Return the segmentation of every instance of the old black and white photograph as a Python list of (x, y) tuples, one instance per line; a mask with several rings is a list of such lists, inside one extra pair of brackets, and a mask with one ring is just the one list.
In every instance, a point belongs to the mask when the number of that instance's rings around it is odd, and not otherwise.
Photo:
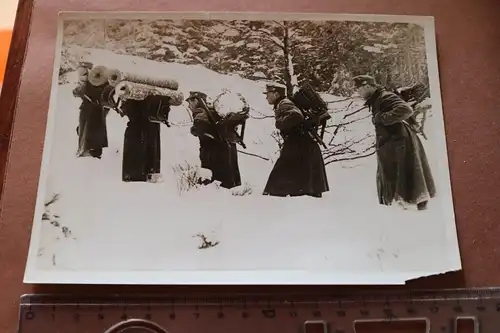
[(37, 110), (48, 113), (41, 171), (25, 283), (200, 284), (403, 284), (407, 280), (461, 269), (449, 172), (434, 25), (433, 17), (331, 14), (158, 12), (122, 13), (69, 12), (60, 14), (49, 110)]

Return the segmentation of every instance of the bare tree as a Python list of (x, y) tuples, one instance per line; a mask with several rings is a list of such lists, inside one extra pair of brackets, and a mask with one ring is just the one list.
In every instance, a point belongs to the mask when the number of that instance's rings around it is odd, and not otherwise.
[[(325, 132), (325, 140), (328, 148), (323, 150), (323, 155), (326, 166), (335, 162), (362, 159), (375, 154), (374, 135), (364, 123), (370, 120), (371, 115), (367, 112), (367, 106), (360, 107), (352, 100), (344, 107), (330, 110), (333, 116), (329, 123)], [(340, 133), (345, 134), (339, 139)], [(362, 114), (364, 110), (366, 114)]]

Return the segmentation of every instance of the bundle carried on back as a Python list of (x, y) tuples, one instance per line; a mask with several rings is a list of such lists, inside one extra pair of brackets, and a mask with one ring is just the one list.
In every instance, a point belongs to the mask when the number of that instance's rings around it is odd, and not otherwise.
[(126, 100), (130, 99), (135, 100), (143, 100), (150, 95), (154, 95), (166, 97), (170, 97), (170, 106), (180, 106), (183, 102), (184, 98), (182, 92), (166, 88), (128, 81), (122, 81), (116, 85), (115, 90), (118, 97), (122, 100)]
[[(326, 149), (327, 147), (323, 140), (324, 133), (326, 128), (326, 123), (331, 117), (328, 111), (328, 108), (326, 103), (316, 91), (312, 88), (310, 84), (306, 83), (295, 92), (291, 99), (294, 103), (302, 112), (305, 118), (312, 120), (315, 125), (313, 130), (309, 133)], [(321, 129), (321, 133), (319, 136), (317, 132), (320, 127)]]
[(112, 97), (114, 90), (102, 77), (106, 67), (100, 66), (93, 67), (93, 64), (89, 62), (81, 62), (76, 70), (77, 78), (77, 86), (72, 90), (73, 96), (89, 101), (88, 102), (102, 106), (106, 108), (111, 108), (115, 107), (115, 103)]
[[(116, 107), (116, 103), (113, 98), (114, 94), (114, 88), (109, 85), (97, 86), (89, 85), (89, 83), (84, 81), (79, 81), (79, 82), (72, 92), (74, 97), (84, 99), (93, 104), (96, 104), (108, 109), (112, 109)], [(94, 91), (90, 94), (89, 91)]]
[(100, 66), (100, 65), (92, 68), (88, 74), (88, 82), (94, 86), (101, 86), (107, 84), (108, 84), (107, 69), (105, 66)]
[[(106, 108), (112, 108), (123, 116), (124, 112), (120, 109), (118, 101), (136, 100), (141, 101), (148, 101), (144, 110), (150, 122), (164, 123), (169, 127), (168, 116), (170, 110), (170, 106), (179, 106), (183, 103), (184, 99), (182, 92), (178, 91), (179, 85), (176, 80), (169, 78), (155, 78), (147, 76), (134, 74), (103, 66), (96, 66), (89, 71), (88, 76), (88, 82), (92, 85), (102, 88), (102, 94), (99, 103)], [(151, 101), (154, 101), (154, 105), (151, 105)]]
[(428, 87), (421, 83), (417, 83), (411, 86), (399, 89), (400, 90), (396, 89), (395, 92), (404, 100), (409, 103), (414, 107), (421, 102), (426, 98), (430, 97)]
[[(426, 99), (430, 97), (429, 88), (425, 85), (421, 83), (417, 83), (409, 87), (394, 90), (394, 92), (400, 96), (405, 102), (409, 103), (413, 110), (415, 111), (413, 115), (405, 121), (416, 131), (416, 132), (420, 134), (426, 139), (428, 139), (424, 132), (423, 125), (425, 121), (426, 117), (426, 108), (419, 109), (418, 105)], [(420, 121), (416, 118), (422, 114), (422, 120)]]
[(108, 85), (114, 88), (117, 96), (123, 101), (131, 99), (134, 100), (144, 100), (147, 96), (154, 95), (170, 98), (170, 106), (178, 106), (182, 104), (184, 98), (182, 93), (178, 91), (179, 85), (176, 80), (169, 78), (157, 78), (125, 72), (112, 68), (108, 68), (104, 66), (94, 66), (88, 74), (88, 82), (95, 86), (101, 86)]
[[(229, 112), (224, 115), (220, 114), (213, 105), (209, 106), (203, 98), (199, 98), (200, 107), (203, 111), (203, 113), (197, 116), (209, 122), (215, 131), (217, 137), (215, 139), (226, 144), (231, 143), (235, 143), (241, 145), (244, 149), (248, 148), (244, 142), (244, 138), (246, 123), (250, 109), (248, 104), (243, 95), (237, 94), (240, 100), (243, 104), (242, 110), (237, 112)], [(241, 132), (237, 133), (237, 126), (241, 126)]]
[(146, 85), (173, 90), (178, 90), (179, 86), (178, 82), (176, 80), (167, 78), (157, 78), (148, 76), (129, 73), (125, 72), (115, 69), (108, 69), (106, 74), (109, 84), (113, 86), (117, 86), (121, 82), (125, 81), (143, 84)]

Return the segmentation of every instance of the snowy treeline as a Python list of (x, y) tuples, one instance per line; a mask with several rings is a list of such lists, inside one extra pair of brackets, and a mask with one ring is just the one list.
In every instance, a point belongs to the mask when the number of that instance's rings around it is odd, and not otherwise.
[(369, 73), (376, 76), (380, 83), (391, 88), (406, 86), (416, 82), (427, 84), (426, 52), (423, 27), (412, 24), (398, 24), (378, 22), (330, 21), (267, 21), (163, 20), (74, 20), (65, 22), (63, 44), (67, 46), (76, 44), (93, 48), (103, 48), (123, 54), (141, 56), (152, 60), (190, 64), (200, 64), (221, 74), (236, 74), (249, 79), (262, 72), (268, 79), (281, 81), (289, 87), (306, 80), (312, 83), (316, 90), (340, 96), (350, 96), (352, 92), (351, 76)]

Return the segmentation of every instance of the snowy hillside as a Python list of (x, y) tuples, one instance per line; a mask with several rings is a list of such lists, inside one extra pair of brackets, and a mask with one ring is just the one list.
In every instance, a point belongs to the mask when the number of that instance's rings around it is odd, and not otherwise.
[[(178, 80), (181, 91), (187, 96), (190, 90), (201, 90), (213, 98), (226, 89), (231, 92), (221, 97), (218, 106), (221, 112), (238, 110), (243, 106), (235, 93), (241, 93), (251, 105), (251, 116), (246, 127), (245, 140), (248, 148), (239, 150), (258, 156), (239, 154), (240, 168), (244, 185), (231, 191), (220, 189), (215, 185), (198, 189), (186, 188), (187, 178), (179, 168), (197, 169), (198, 161), (198, 139), (189, 134), (190, 118), (186, 105), (172, 108), (170, 116), (172, 127), (161, 126), (163, 182), (157, 183), (125, 183), (121, 181), (121, 165), (123, 137), (127, 119), (111, 111), (107, 118), (109, 146), (100, 160), (89, 158), (76, 158), (78, 113), (80, 101), (72, 96), (73, 83), (62, 84), (56, 89), (57, 105), (45, 202), (58, 193), (61, 198), (49, 207), (52, 213), (59, 216), (57, 224), (44, 223), (39, 255), (39, 267), (44, 269), (83, 270), (220, 270), (229, 269), (253, 270), (334, 269), (339, 273), (357, 271), (372, 274), (401, 274), (406, 278), (418, 274), (432, 273), (446, 266), (446, 256), (432, 256), (447, 250), (444, 220), (446, 216), (438, 198), (431, 202), (428, 211), (419, 212), (378, 205), (375, 186), (376, 162), (374, 156), (352, 161), (330, 163), (327, 168), (331, 190), (322, 199), (265, 197), (261, 194), (278, 153), (277, 143), (271, 134), (274, 130), (272, 111), (263, 94), (263, 84), (233, 76), (222, 75), (200, 66), (156, 62), (136, 57), (117, 55), (108, 51), (75, 49), (88, 62), (146, 75), (171, 77)], [(346, 142), (357, 142), (359, 152), (371, 145), (370, 139), (361, 140), (373, 132), (371, 121), (367, 118), (341, 127), (331, 145), (339, 146)], [(333, 96), (324, 96), (325, 100), (330, 101), (334, 118), (332, 124), (339, 124), (362, 104)], [(433, 146), (425, 142), (434, 171), (438, 166), (439, 152), (432, 152)], [(200, 249), (200, 234), (218, 244), (212, 248)], [(426, 125), (430, 143), (434, 132), (443, 130), (435, 127), (431, 117)], [(68, 228), (70, 235), (64, 237), (60, 227)], [(427, 252), (429, 261), (419, 261)], [(362, 111), (357, 113), (361, 119), (367, 114)]]

